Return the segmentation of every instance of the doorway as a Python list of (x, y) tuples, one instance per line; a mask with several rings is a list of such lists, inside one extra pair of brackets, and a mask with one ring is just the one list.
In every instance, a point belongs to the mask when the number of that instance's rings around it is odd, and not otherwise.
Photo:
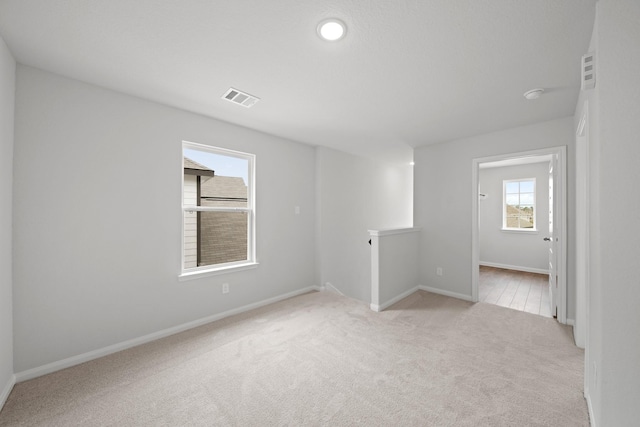
[[(527, 234), (529, 239), (537, 246), (548, 247), (548, 265), (544, 259), (534, 267), (524, 269), (527, 273), (544, 274), (548, 281), (547, 292), (550, 313), (556, 315), (559, 323), (567, 323), (566, 312), (566, 170), (566, 147), (555, 147), (545, 149), (473, 159), (472, 242), (472, 297), (475, 302), (480, 301), (480, 203), (487, 197), (499, 198), (502, 204), (504, 193), (485, 194), (480, 189), (480, 169), (489, 166), (511, 166), (543, 162), (554, 167), (549, 168), (548, 182), (550, 186), (548, 205), (542, 207), (549, 212), (537, 211), (537, 224), (529, 226), (534, 230), (523, 230), (522, 234)], [(487, 267), (516, 270), (521, 269), (508, 264), (482, 262)], [(502, 234), (507, 235), (512, 232), (519, 232), (503, 225)], [(547, 185), (544, 178), (538, 178), (538, 185)], [(518, 265), (517, 260), (510, 264)], [(546, 256), (544, 251), (540, 256)]]

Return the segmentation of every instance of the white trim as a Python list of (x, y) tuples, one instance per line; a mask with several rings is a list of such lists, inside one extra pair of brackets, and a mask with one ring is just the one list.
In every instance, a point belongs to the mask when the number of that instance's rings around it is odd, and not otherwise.
[(390, 306), (403, 299), (409, 296), (419, 290), (421, 290), (454, 298), (459, 299), (466, 301), (473, 302), (470, 296), (427, 286), (420, 285), (406, 291), (401, 294), (382, 304), (370, 304), (371, 310), (378, 312), (382, 311)]
[(384, 310), (390, 306), (403, 299), (414, 293), (420, 289), (416, 286), (402, 293), (382, 304), (375, 304), (371, 303), (370, 308), (374, 311), (379, 312)]
[(399, 234), (415, 232), (420, 232), (422, 229), (419, 227), (411, 227), (409, 228), (390, 229), (378, 230), (368, 230), (370, 236), (383, 236)]
[(472, 272), (471, 285), (472, 295), (471, 297), (473, 302), (479, 302), (479, 265), (480, 261), (479, 248), (479, 219), (480, 221), (479, 208), (480, 181), (479, 179), (480, 167), (482, 163), (479, 159), (472, 159), (472, 194), (476, 200), (472, 202), (472, 233), (472, 242), (471, 246), (472, 264), (471, 268)]
[(507, 233), (513, 233), (530, 234), (537, 235), (538, 233), (538, 229), (533, 228), (529, 229), (521, 228), (523, 229), (511, 228), (501, 228), (500, 231)]
[(16, 375), (11, 375), (1, 394), (0, 395), (0, 411), (1, 411), (5, 404), (16, 382)]
[(493, 163), (499, 161), (519, 158), (536, 157), (557, 154), (557, 151), (561, 149), (566, 149), (566, 146), (558, 146), (556, 147), (551, 147), (520, 152), (502, 154), (472, 159), (478, 163)]
[(567, 318), (566, 320), (566, 324), (570, 326), (575, 326), (575, 320), (570, 318)]
[(195, 211), (198, 212), (233, 212), (231, 213), (240, 212), (251, 212), (251, 208), (237, 207), (212, 207), (202, 206), (188, 205), (184, 205), (183, 211), (191, 212)]
[(369, 241), (371, 248), (371, 280), (370, 303), (370, 307), (375, 311), (380, 311), (380, 254), (379, 245), (381, 237), (380, 236), (372, 235)]
[(505, 269), (519, 271), (534, 273), (543, 274), (549, 274), (548, 270), (528, 267), (508, 265), (504, 264), (488, 262), (480, 261), (479, 264), (480, 266), (484, 266)]
[(595, 415), (594, 414), (593, 407), (591, 401), (590, 395), (587, 391), (584, 396), (587, 404), (590, 422), (590, 426), (592, 427), (596, 427)]
[(20, 382), (28, 380), (83, 363), (124, 350), (150, 342), (234, 315), (238, 314), (306, 293), (313, 291), (319, 291), (320, 287), (316, 286), (311, 286), (294, 291), (264, 300), (186, 323), (149, 334), (78, 355), (20, 372), (15, 374), (15, 381)]
[(585, 131), (588, 118), (587, 110), (588, 106), (588, 100), (585, 100), (584, 104), (584, 108), (578, 125), (576, 131), (576, 136), (579, 137), (583, 137), (587, 134), (586, 133)]
[[(576, 130), (575, 161), (575, 220), (576, 233), (575, 242), (575, 277), (576, 289), (575, 293), (576, 299), (575, 309), (576, 325), (574, 329), (574, 337), (577, 347), (588, 349), (589, 289), (590, 274), (589, 269), (590, 264), (589, 257), (590, 252), (589, 245), (590, 240), (589, 219), (590, 193), (589, 162), (589, 109), (588, 100), (585, 100), (579, 124)], [(586, 390), (590, 375), (588, 368), (589, 364), (589, 352), (585, 351), (585, 388)]]
[[(184, 213), (190, 210), (203, 211), (246, 212), (248, 216), (247, 231), (247, 259), (241, 261), (243, 269), (254, 267), (249, 264), (257, 264), (257, 259), (256, 204), (256, 183), (255, 179), (256, 158), (255, 154), (249, 153), (203, 144), (182, 140), (181, 149), (181, 159), (185, 157), (185, 149), (189, 149), (199, 151), (211, 153), (216, 155), (239, 158), (248, 161), (247, 192), (247, 206), (244, 208), (214, 208), (186, 206), (184, 203), (184, 166), (182, 160), (181, 162), (182, 166), (180, 170), (181, 178), (180, 206), (182, 207), (183, 217), (181, 225), (181, 245), (180, 272), (178, 276), (180, 281), (184, 280), (183, 277), (188, 277), (193, 270), (184, 268), (185, 250), (185, 246)], [(215, 265), (205, 270), (208, 274), (204, 274), (198, 277), (220, 274), (219, 270), (225, 270), (226, 265)]]
[(225, 267), (216, 267), (200, 270), (191, 270), (183, 272), (179, 276), (179, 281), (183, 281), (197, 279), (205, 277), (218, 275), (225, 274), (251, 269), (257, 268), (259, 264), (258, 262), (243, 262), (245, 263), (223, 266)]
[(422, 285), (421, 284), (418, 288), (425, 291), (438, 294), (455, 298), (471, 302), (474, 302), (472, 296), (467, 295), (449, 291), (431, 287)]
[(250, 158), (255, 158), (255, 154), (245, 152), (206, 144), (193, 142), (192, 141), (182, 140), (182, 146), (193, 150), (207, 151), (214, 154), (223, 155), (227, 156), (240, 158), (246, 160)]
[(320, 289), (323, 291), (331, 292), (339, 295), (344, 296), (344, 294), (338, 289), (329, 282), (325, 282), (325, 283)]
[[(513, 179), (503, 180), (503, 187), (502, 218), (502, 231), (537, 231), (537, 204), (536, 191), (537, 185), (535, 176), (534, 178)], [(507, 227), (506, 206), (507, 208), (507, 184), (516, 182), (520, 183), (523, 182), (533, 181), (533, 228), (529, 229), (525, 228)], [(522, 193), (520, 190), (520, 185), (518, 185), (518, 197), (519, 201)], [(515, 194), (514, 192), (509, 194)]]
[(557, 265), (557, 269), (560, 266), (562, 274), (558, 274), (558, 291), (559, 289), (557, 317), (560, 323), (566, 324), (568, 307), (567, 301), (568, 295), (567, 287), (568, 267), (567, 257), (568, 237), (568, 227), (567, 223), (568, 205), (568, 194), (567, 190), (568, 170), (567, 146), (561, 146), (558, 155), (558, 174), (557, 178), (561, 181), (558, 184), (561, 197), (558, 209), (559, 219), (561, 224), (560, 237), (560, 244), (558, 248)]

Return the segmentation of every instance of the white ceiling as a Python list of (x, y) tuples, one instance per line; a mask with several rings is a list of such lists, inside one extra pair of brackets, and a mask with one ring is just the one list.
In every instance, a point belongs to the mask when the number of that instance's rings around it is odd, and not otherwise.
[[(407, 162), (412, 158), (412, 147), (573, 115), (580, 82), (580, 59), (588, 47), (595, 11), (595, 0), (116, 0), (0, 0), (0, 33), (20, 63), (312, 145), (322, 145), (387, 160)], [(347, 37), (339, 42), (326, 42), (317, 37), (316, 24), (328, 17), (338, 17), (348, 25)], [(250, 110), (219, 99), (230, 86), (262, 98)], [(536, 101), (525, 101), (523, 92), (541, 86), (547, 93)]]

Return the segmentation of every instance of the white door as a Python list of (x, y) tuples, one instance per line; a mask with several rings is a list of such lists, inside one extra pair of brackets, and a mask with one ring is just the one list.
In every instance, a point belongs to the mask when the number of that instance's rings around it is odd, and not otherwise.
[(552, 317), (557, 317), (557, 293), (558, 289), (557, 268), (557, 239), (554, 232), (554, 226), (556, 221), (554, 205), (556, 190), (556, 179), (554, 179), (557, 168), (557, 155), (553, 155), (549, 165), (549, 217), (548, 236), (543, 239), (548, 242), (549, 258), (549, 298)]

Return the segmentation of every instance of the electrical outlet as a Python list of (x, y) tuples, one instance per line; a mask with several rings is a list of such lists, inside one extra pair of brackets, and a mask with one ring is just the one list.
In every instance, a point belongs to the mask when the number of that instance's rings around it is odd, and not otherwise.
[(300, 215), (300, 206), (295, 206), (294, 209), (294, 214), (296, 215)]
[(443, 276), (443, 271), (442, 267), (437, 267), (436, 272), (437, 276)]
[(222, 293), (224, 294), (229, 293), (229, 284), (227, 283), (223, 283), (222, 286)]

